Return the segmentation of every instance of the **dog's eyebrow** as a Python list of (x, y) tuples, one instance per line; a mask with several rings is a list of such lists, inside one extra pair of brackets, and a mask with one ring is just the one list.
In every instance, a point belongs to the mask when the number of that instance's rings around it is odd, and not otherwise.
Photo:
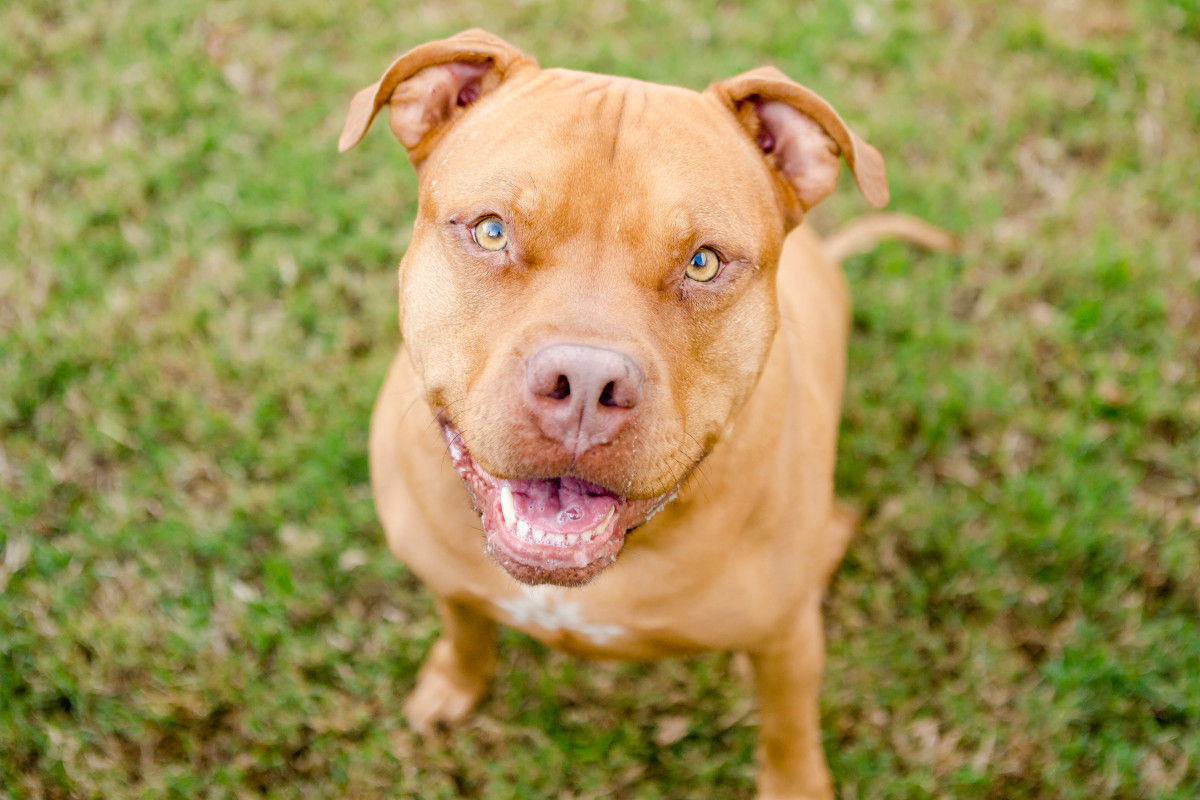
[(760, 232), (744, 222), (734, 209), (714, 203), (702, 203), (689, 206), (681, 206), (677, 212), (665, 218), (662, 226), (667, 237), (677, 242), (680, 248), (707, 246), (718, 246), (722, 251), (722, 255), (730, 259), (757, 257)]
[(474, 175), (468, 179), (454, 181), (444, 207), (444, 215), (459, 218), (464, 214), (495, 213), (507, 218), (528, 218), (537, 212), (539, 193), (535, 182), (530, 177), (497, 170)]
[(529, 175), (515, 175), (509, 170), (488, 170), (477, 173), (469, 178), (456, 178), (456, 188), (464, 194), (475, 195), (493, 195), (499, 197), (515, 197), (525, 189), (533, 181)]

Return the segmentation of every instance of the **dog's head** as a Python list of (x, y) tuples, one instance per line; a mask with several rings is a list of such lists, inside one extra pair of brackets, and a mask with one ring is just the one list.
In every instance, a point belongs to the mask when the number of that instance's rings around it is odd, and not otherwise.
[(822, 98), (767, 67), (715, 84), (702, 93), (629, 79), (538, 67), (535, 61), (491, 34), (474, 30), (417, 47), (393, 63), (378, 82), (355, 95), (339, 144), (341, 151), (356, 145), (383, 106), (420, 177), (419, 209), (410, 246), (400, 266), (400, 316), (403, 335), (426, 399), (439, 422), (451, 457), (482, 517), (488, 551), (514, 578), (531, 583), (583, 584), (615, 560), (628, 532), (664, 506), (720, 438), (759, 380), (776, 328), (775, 270), (785, 232), (834, 189), (841, 159), (847, 160), (867, 201), (879, 207), (888, 200), (882, 158), (856, 137)]

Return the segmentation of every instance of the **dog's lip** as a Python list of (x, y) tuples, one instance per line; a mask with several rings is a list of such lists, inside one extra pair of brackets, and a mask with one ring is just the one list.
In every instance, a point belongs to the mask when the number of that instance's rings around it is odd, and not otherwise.
[[(580, 585), (588, 582), (616, 560), (625, 543), (626, 534), (652, 517), (677, 494), (678, 486), (655, 498), (632, 500), (602, 486), (572, 476), (544, 479), (515, 480), (493, 477), (474, 460), (455, 424), (444, 418), (438, 418), (441, 431), (454, 467), (466, 486), (483, 525), (487, 553), (515, 579), (532, 584)], [(557, 500), (577, 507), (565, 508), (557, 515), (547, 516), (543, 510), (532, 510), (528, 494), (557, 494)]]
[(532, 527), (523, 518), (504, 518), (503, 500), (498, 500), (481, 515), (484, 525), (487, 549), (490, 555), (515, 577), (526, 582), (576, 584), (585, 582), (615, 560), (624, 543), (625, 529), (621, 527), (618, 509), (627, 504), (618, 499), (609, 504), (609, 510), (597, 524), (581, 533), (564, 533)]

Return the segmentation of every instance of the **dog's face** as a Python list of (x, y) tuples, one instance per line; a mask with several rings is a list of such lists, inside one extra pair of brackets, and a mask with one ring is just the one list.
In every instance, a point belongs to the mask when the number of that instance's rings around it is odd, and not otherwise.
[[(493, 555), (517, 577), (529, 581), (576, 582), (588, 580), (615, 557), (626, 532), (664, 502), (713, 446), (756, 382), (776, 327), (773, 275), (785, 225), (763, 160), (731, 114), (717, 115), (714, 102), (693, 92), (581, 73), (548, 71), (491, 93), (446, 134), (421, 171), (421, 204), (411, 245), (401, 265), (400, 299), (404, 338), (457, 466), (474, 494)], [(506, 486), (514, 494), (507, 525), (501, 495)]]
[(755, 98), (747, 110), (720, 92), (700, 93), (621, 78), (538, 68), (526, 59), (503, 71), (503, 57), (482, 63), (441, 62), (418, 70), (389, 93), (392, 128), (409, 148), (420, 174), (420, 204), (412, 241), (400, 267), (400, 316), (405, 343), (453, 461), (483, 522), (487, 550), (514, 578), (531, 583), (583, 584), (615, 561), (627, 534), (663, 506), (716, 443), (752, 391), (763, 368), (777, 325), (774, 274), (785, 230), (807, 206), (804, 193), (763, 152), (815, 145), (805, 176), (836, 179), (837, 147), (806, 115), (794, 131), (768, 122), (775, 105)]

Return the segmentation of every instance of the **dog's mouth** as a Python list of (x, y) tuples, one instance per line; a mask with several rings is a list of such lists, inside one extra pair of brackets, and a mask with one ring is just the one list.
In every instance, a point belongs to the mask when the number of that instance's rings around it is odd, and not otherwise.
[(574, 476), (523, 480), (500, 479), (488, 473), (471, 456), (458, 429), (444, 420), (439, 425), (454, 467), (466, 486), (483, 524), (487, 553), (515, 579), (528, 584), (549, 583), (572, 587), (587, 583), (618, 558), (628, 532), (649, 519), (676, 495), (678, 486), (655, 498), (636, 500), (625, 498), (614, 491)]

